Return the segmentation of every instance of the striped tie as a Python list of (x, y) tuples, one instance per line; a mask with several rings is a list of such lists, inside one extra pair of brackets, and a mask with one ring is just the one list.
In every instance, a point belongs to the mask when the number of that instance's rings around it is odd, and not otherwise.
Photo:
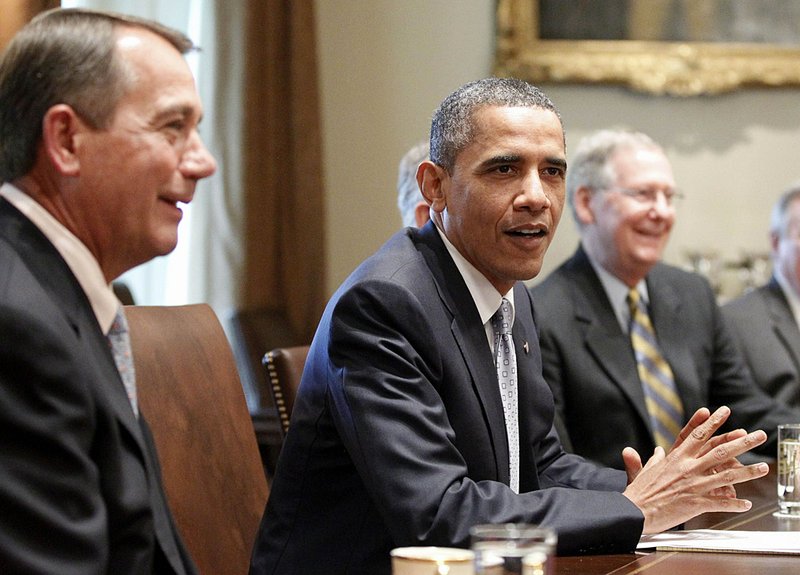
[(683, 420), (683, 407), (677, 392), (671, 368), (660, 352), (656, 339), (654, 330), (645, 305), (636, 289), (631, 289), (627, 299), (631, 314), (630, 329), (631, 340), (637, 363), (639, 377), (643, 387), (647, 408), (651, 419), (656, 445), (662, 446), (665, 450), (669, 450), (681, 429)]

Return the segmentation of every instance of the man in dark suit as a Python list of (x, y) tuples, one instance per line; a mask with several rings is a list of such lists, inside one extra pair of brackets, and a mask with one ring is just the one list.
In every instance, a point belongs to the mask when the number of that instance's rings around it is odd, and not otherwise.
[[(395, 235), (344, 282), (327, 306), (311, 348), (254, 553), (250, 573), (390, 573), (390, 549), (408, 545), (469, 546), (469, 528), (478, 523), (533, 522), (556, 529), (559, 553), (594, 553), (633, 550), (642, 532), (662, 530), (709, 509), (745, 510), (750, 504), (735, 498), (729, 483), (764, 475), (767, 466), (742, 467), (731, 457), (764, 440), (763, 432), (736, 432), (708, 440), (729, 413), (701, 410), (686, 429), (671, 465), (659, 451), (642, 470), (637, 454), (627, 452), (628, 473), (599, 468), (563, 451), (553, 428), (553, 399), (541, 375), (541, 364), (530, 296), (519, 280), (536, 276), (561, 214), (566, 166), (563, 130), (554, 105), (536, 88), (519, 80), (490, 78), (467, 84), (446, 98), (433, 116), (429, 160), (422, 162), (416, 174), (433, 219), (421, 229), (407, 228)], [(494, 317), (503, 312), (507, 326), (495, 326)], [(508, 370), (495, 365), (497, 354), (508, 361)], [(721, 462), (712, 460), (728, 448)]]
[(722, 306), (723, 314), (755, 380), (766, 392), (782, 403), (800, 409), (800, 331), (797, 326), (800, 315), (800, 219), (800, 186), (795, 185), (784, 193), (773, 208), (770, 230), (773, 268), (773, 275), (768, 283)]
[(193, 46), (183, 34), (143, 20), (89, 11), (55, 10), (35, 18), (13, 39), (0, 63), (0, 182), (0, 291), (0, 560), (0, 572), (7, 574), (182, 574), (196, 571), (179, 538), (164, 496), (155, 448), (143, 414), (138, 411), (129, 355), (117, 343), (126, 341), (122, 310), (109, 284), (123, 272), (175, 247), (181, 211), (177, 203), (191, 201), (197, 181), (215, 171), (215, 162), (203, 145), (196, 129), (202, 112), (192, 75), (182, 55)]
[[(755, 386), (722, 319), (713, 291), (705, 278), (659, 262), (675, 219), (675, 204), (679, 199), (671, 166), (662, 149), (645, 134), (607, 129), (586, 137), (577, 147), (567, 182), (567, 197), (582, 239), (576, 253), (532, 291), (540, 333), (544, 378), (552, 389), (562, 428), (559, 436), (570, 450), (600, 463), (620, 469), (625, 465), (619, 451), (629, 445), (641, 453), (650, 453), (658, 443), (668, 451), (680, 427), (699, 406), (729, 406), (733, 414), (724, 428), (763, 428), (771, 439), (755, 451), (774, 458), (777, 424), (800, 420), (799, 413), (780, 405)], [(632, 313), (627, 298), (632, 290), (649, 314), (657, 354), (640, 361), (631, 335)], [(656, 387), (650, 385), (654, 363), (661, 368)]]

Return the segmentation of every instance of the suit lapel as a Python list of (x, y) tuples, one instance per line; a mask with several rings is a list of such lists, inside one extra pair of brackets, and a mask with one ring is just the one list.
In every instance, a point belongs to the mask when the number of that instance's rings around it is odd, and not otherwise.
[(93, 361), (101, 376), (101, 381), (106, 382), (105, 394), (120, 423), (133, 438), (144, 460), (145, 447), (140, 427), (134, 415), (108, 344), (98, 325), (89, 301), (72, 272), (58, 252), (36, 226), (5, 200), (0, 199), (0, 227), (3, 235), (13, 244), (31, 272), (58, 305), (72, 329), (86, 351), (87, 361)]
[(800, 331), (795, 321), (790, 307), (780, 286), (774, 276), (766, 287), (761, 290), (769, 315), (771, 325), (777, 336), (785, 348), (794, 365), (795, 372), (800, 374)]
[(577, 328), (582, 330), (584, 345), (602, 370), (613, 383), (617, 385), (633, 406), (636, 412), (649, 429), (650, 422), (645, 403), (644, 393), (638, 376), (638, 372), (628, 334), (623, 332), (600, 280), (591, 265), (583, 249), (579, 248), (572, 260), (565, 269), (571, 277), (570, 286), (575, 307), (575, 319)]
[(646, 279), (650, 300), (649, 311), (658, 342), (662, 353), (672, 369), (676, 386), (683, 403), (685, 419), (706, 402), (696, 393), (703, 387), (696, 381), (697, 374), (682, 322), (676, 320), (682, 313), (686, 313), (681, 295), (674, 284), (661, 278), (662, 264), (657, 264)]
[(452, 333), (471, 378), (472, 387), (484, 412), (484, 421), (489, 430), (494, 452), (496, 471), (498, 479), (508, 484), (510, 480), (509, 471), (509, 455), (502, 403), (498, 389), (497, 377), (494, 366), (494, 362), (478, 312), (471, 295), (461, 275), (443, 243), (433, 223), (429, 222), (419, 233), (421, 252), (427, 262), (435, 281), (439, 296), (451, 315), (451, 329)]

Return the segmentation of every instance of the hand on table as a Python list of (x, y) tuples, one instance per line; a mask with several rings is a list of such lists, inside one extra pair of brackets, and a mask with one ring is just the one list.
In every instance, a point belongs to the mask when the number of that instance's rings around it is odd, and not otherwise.
[(698, 410), (683, 429), (667, 455), (661, 447), (657, 447), (653, 455), (643, 467), (638, 453), (628, 446), (623, 452), (629, 484), (623, 494), (641, 509), (645, 518), (644, 533), (657, 533), (682, 523), (702, 513), (723, 511), (740, 512), (750, 509), (751, 502), (736, 498), (734, 485), (768, 474), (768, 466), (764, 463), (744, 466), (735, 458), (766, 441), (767, 435), (760, 430), (749, 433), (740, 429), (717, 436), (713, 435), (730, 415), (730, 409), (722, 406), (711, 415), (705, 407)]

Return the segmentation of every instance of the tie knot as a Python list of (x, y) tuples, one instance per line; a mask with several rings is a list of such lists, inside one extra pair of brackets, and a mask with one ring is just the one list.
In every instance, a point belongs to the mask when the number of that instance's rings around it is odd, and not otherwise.
[(128, 326), (126, 318), (122, 307), (120, 307), (109, 330), (108, 335), (110, 336), (115, 335), (119, 335), (124, 334), (128, 332)]
[(512, 308), (510, 302), (505, 298), (503, 298), (500, 306), (492, 317), (492, 324), (493, 330), (501, 335), (506, 335), (511, 333), (512, 325)]
[(641, 299), (640, 294), (636, 288), (632, 288), (634, 289), (629, 290), (627, 297), (627, 301), (632, 318), (638, 310)]

